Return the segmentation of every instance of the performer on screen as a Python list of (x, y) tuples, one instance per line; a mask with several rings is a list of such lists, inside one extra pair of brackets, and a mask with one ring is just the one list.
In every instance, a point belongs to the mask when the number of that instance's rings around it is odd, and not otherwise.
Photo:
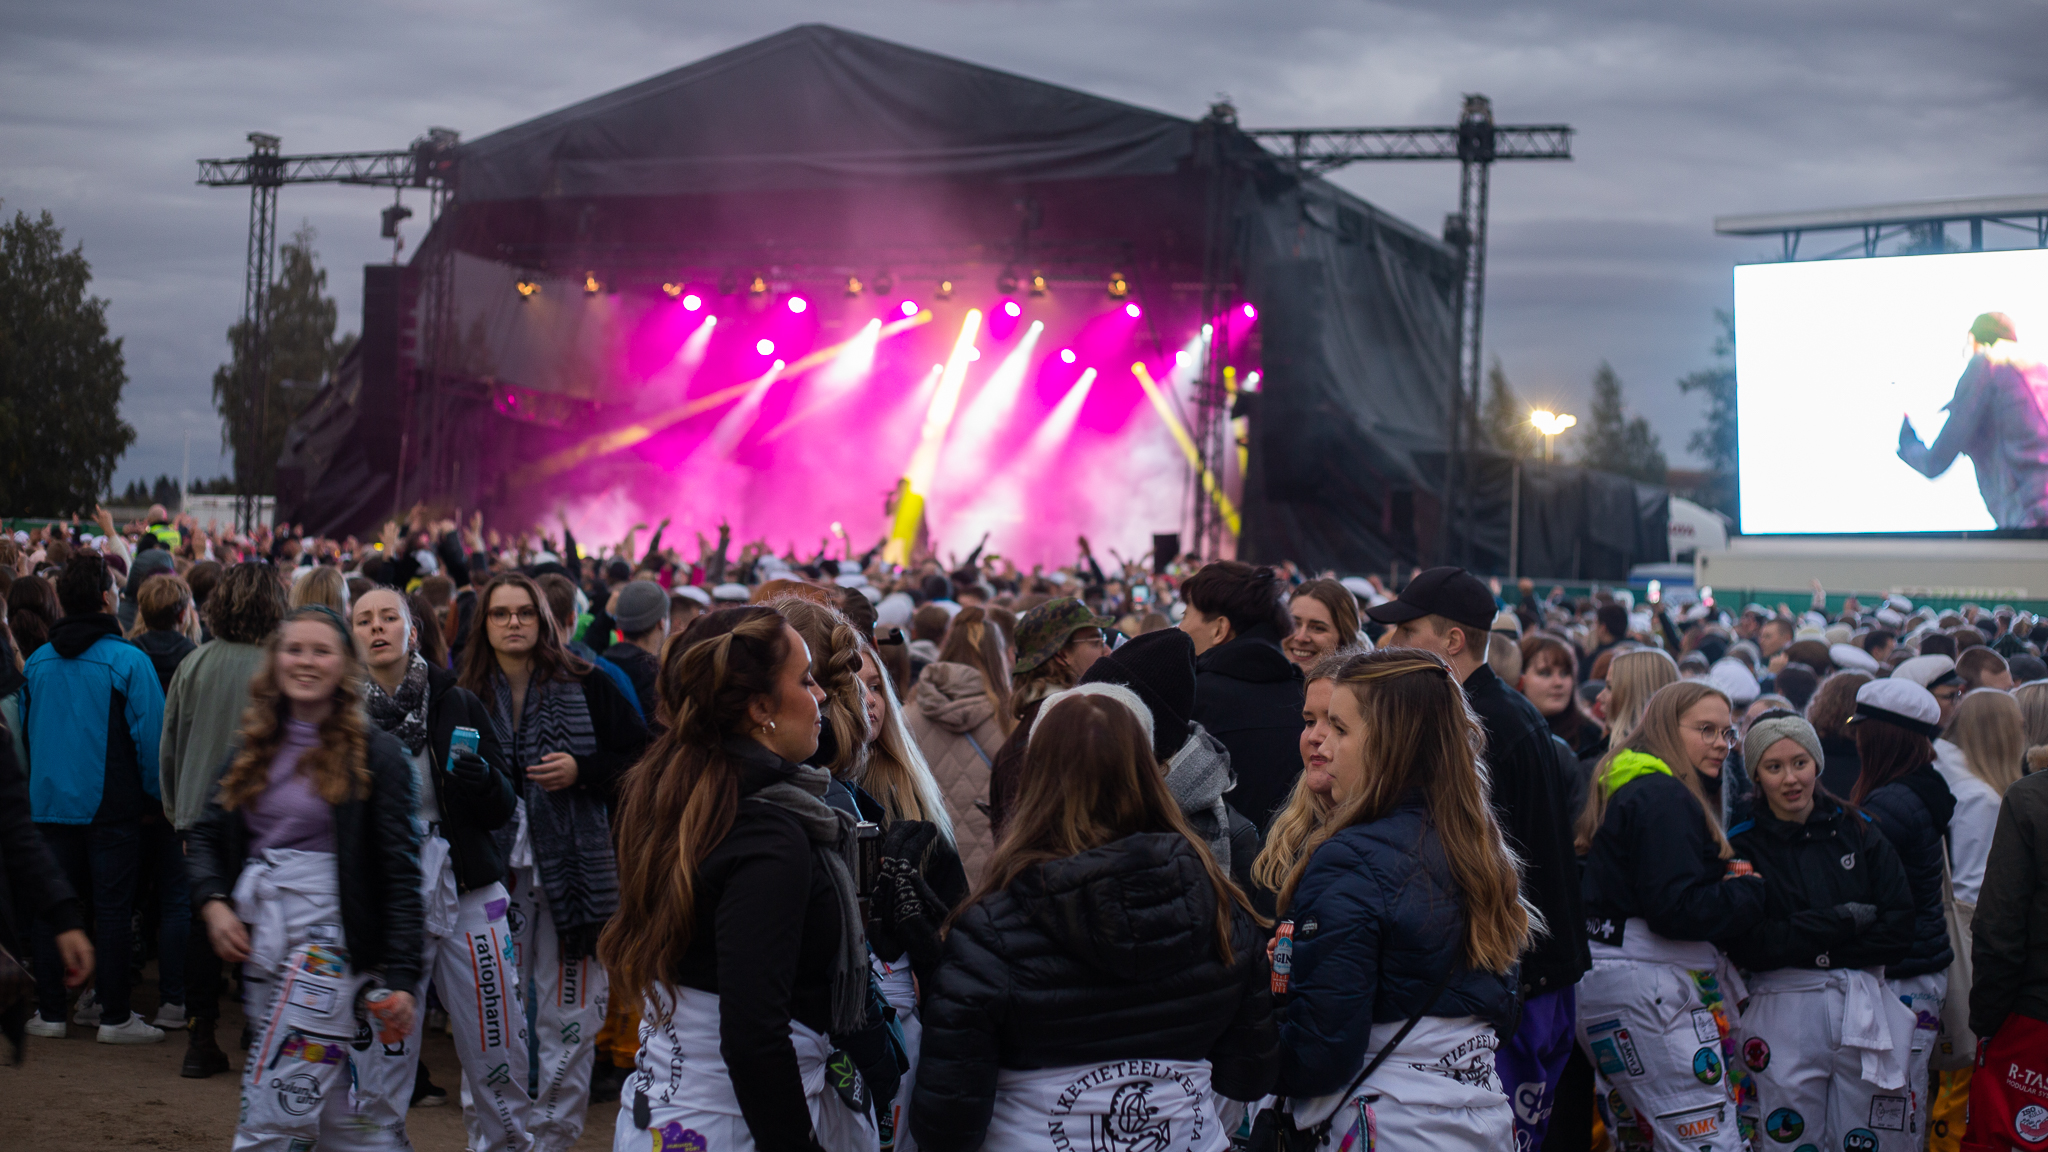
[(1959, 453), (1971, 456), (1984, 502), (2000, 529), (2048, 527), (2048, 368), (2018, 355), (2014, 325), (2004, 313), (1992, 312), (1979, 315), (1970, 327), (1973, 355), (1946, 408), (1950, 417), (1931, 447), (1922, 443), (1908, 415), (1901, 423), (1898, 456), (1930, 480), (1945, 473)]

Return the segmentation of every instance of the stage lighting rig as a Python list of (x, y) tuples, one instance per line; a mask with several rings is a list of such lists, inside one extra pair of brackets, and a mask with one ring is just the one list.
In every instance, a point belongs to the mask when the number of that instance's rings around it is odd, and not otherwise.
[(516, 282), (515, 287), (518, 294), (523, 298), (530, 298), (539, 292), (540, 286), (535, 280), (523, 278)]
[(757, 297), (765, 295), (768, 291), (768, 285), (765, 278), (757, 274), (752, 277), (748, 287), (748, 294)]
[(849, 299), (860, 297), (865, 287), (859, 277), (849, 275), (845, 285), (845, 294)]
[(679, 298), (682, 294), (683, 288), (683, 284), (671, 282), (666, 282), (661, 285), (662, 292), (671, 299)]
[(1049, 291), (1047, 279), (1041, 271), (1034, 271), (1030, 281), (1029, 294), (1033, 297), (1041, 298), (1046, 296)]
[(949, 279), (941, 279), (938, 283), (934, 294), (935, 299), (943, 301), (951, 300), (954, 290), (954, 283)]
[(584, 282), (584, 289), (587, 295), (596, 295), (601, 291), (603, 286), (594, 272), (587, 272)]
[(1129, 294), (1130, 288), (1127, 280), (1121, 272), (1113, 272), (1108, 280), (1107, 293), (1111, 300), (1124, 300)]

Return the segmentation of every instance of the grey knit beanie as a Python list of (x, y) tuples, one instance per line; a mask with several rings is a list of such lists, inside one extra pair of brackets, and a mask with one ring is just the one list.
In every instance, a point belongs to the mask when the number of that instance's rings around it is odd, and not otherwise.
[(1779, 740), (1786, 739), (1794, 740), (1811, 755), (1817, 766), (1825, 764), (1825, 758), (1817, 732), (1807, 720), (1795, 715), (1768, 715), (1752, 724), (1744, 741), (1744, 764), (1753, 776), (1763, 753)]

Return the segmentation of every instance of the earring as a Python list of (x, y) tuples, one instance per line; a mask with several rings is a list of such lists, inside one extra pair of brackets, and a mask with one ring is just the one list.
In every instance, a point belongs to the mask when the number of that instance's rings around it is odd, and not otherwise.
[(773, 732), (776, 728), (776, 724), (772, 720), (761, 726), (759, 730), (770, 732)]

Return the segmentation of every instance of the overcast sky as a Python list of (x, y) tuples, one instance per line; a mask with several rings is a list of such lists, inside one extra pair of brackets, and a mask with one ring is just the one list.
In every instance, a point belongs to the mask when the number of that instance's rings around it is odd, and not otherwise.
[[(2048, 192), (2047, 6), (2031, 0), (1932, 5), (1916, 0), (1819, 0), (1671, 5), (1617, 1), (1509, 6), (1445, 0), (1424, 3), (846, 0), (830, 4), (759, 0), (743, 4), (514, 0), (346, 4), (188, 0), (175, 4), (6, 0), (0, 42), (0, 197), (7, 211), (48, 209), (91, 261), (113, 333), (124, 338), (130, 380), (122, 409), (139, 434), (116, 480), (178, 472), (188, 438), (194, 478), (227, 470), (209, 385), (241, 303), (248, 193), (195, 186), (195, 158), (244, 154), (250, 129), (281, 134), (287, 153), (401, 148), (431, 124), (477, 136), (802, 22), (819, 21), (1192, 118), (1227, 94), (1246, 126), (1451, 123), (1465, 91), (1489, 94), (1501, 123), (1566, 121), (1578, 129), (1574, 161), (1496, 166), (1486, 336), (1522, 396), (1583, 413), (1588, 381), (1601, 359), (1612, 363), (1677, 464), (1699, 412), (1673, 381), (1710, 360), (1714, 308), (1729, 306), (1732, 265), (1773, 256), (1776, 242), (1715, 237), (1714, 215), (1947, 197)], [(281, 192), (280, 233), (310, 221), (347, 331), (360, 326), (360, 266), (390, 258), (377, 233), (378, 191), (306, 185)], [(1432, 233), (1457, 201), (1456, 165), (1354, 165), (1338, 181)]]

